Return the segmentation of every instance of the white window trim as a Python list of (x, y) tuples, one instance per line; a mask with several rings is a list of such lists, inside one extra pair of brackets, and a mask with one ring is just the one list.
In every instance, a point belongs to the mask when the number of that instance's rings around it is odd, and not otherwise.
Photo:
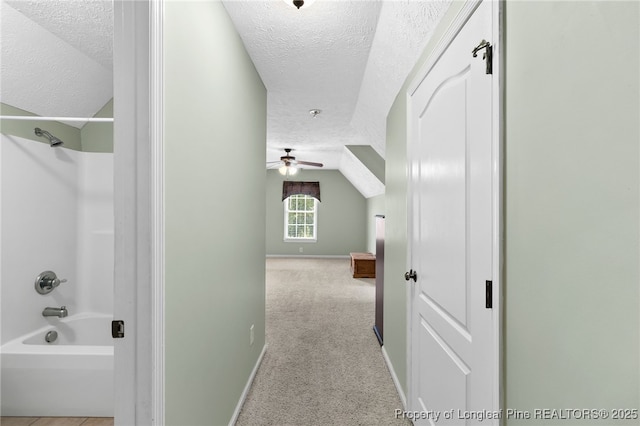
[(284, 223), (283, 232), (283, 242), (308, 243), (313, 243), (317, 242), (317, 235), (318, 213), (318, 200), (312, 197), (314, 201), (314, 238), (303, 238), (289, 237), (287, 236), (288, 224), (287, 220), (288, 214), (287, 204), (290, 196), (283, 201), (283, 225)]

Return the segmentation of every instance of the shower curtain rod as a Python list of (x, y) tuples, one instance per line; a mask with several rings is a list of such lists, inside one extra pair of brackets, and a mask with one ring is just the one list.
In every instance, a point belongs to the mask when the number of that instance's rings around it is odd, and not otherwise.
[(0, 119), (16, 120), (29, 121), (57, 121), (80, 122), (112, 122), (115, 120), (112, 118), (105, 118), (93, 117), (89, 118), (75, 117), (50, 117), (28, 116), (1, 116), (0, 114)]

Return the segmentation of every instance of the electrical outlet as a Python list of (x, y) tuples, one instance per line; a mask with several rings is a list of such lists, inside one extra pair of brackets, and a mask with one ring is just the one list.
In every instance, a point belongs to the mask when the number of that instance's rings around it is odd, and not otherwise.
[(303, 253), (303, 247), (299, 247), (299, 253)]
[(252, 324), (250, 328), (250, 346), (252, 346), (254, 342), (254, 325)]

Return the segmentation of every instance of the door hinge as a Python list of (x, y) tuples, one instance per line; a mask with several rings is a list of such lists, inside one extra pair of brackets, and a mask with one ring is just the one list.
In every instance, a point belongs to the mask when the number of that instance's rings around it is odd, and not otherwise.
[(491, 279), (486, 281), (485, 294), (485, 307), (488, 309), (492, 309), (492, 297), (493, 299), (492, 290), (492, 283)]
[(112, 337), (115, 338), (124, 338), (125, 334), (124, 329), (124, 321), (122, 320), (115, 320), (113, 321), (112, 322)]
[(483, 54), (483, 58), (486, 63), (486, 74), (492, 74), (492, 50), (493, 48), (490, 43), (483, 39), (477, 47), (472, 50), (473, 57), (477, 57), (477, 52), (480, 50), (485, 49), (485, 53)]

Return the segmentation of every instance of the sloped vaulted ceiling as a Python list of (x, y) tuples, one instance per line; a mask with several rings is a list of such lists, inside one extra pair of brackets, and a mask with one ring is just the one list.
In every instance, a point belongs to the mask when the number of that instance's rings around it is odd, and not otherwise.
[[(384, 192), (384, 185), (347, 150), (344, 145), (369, 145), (384, 159), (386, 116), (407, 75), (423, 50), (435, 26), (450, 4), (449, 0), (318, 0), (300, 11), (281, 0), (222, 0), (268, 90), (267, 145), (267, 161), (274, 161), (284, 154), (283, 148), (292, 148), (297, 159), (324, 163), (326, 169), (339, 169), (364, 196), (369, 197)], [(1, 59), (0, 101), (43, 116), (92, 116), (112, 97), (113, 85), (112, 59), (113, 5), (111, 1), (47, 0), (2, 0), (0, 29)], [(314, 118), (308, 112), (317, 108), (322, 112)]]
[[(449, 1), (342, 1), (318, 0), (307, 8), (297, 10), (281, 0), (264, 1), (222, 0), (268, 90), (268, 120), (267, 161), (276, 161), (283, 153), (282, 148), (292, 148), (299, 159), (325, 163), (326, 168), (339, 169), (366, 198), (384, 193), (384, 185), (346, 149), (344, 145), (371, 145), (384, 159), (385, 149), (386, 115), (406, 77), (422, 52), (435, 26), (449, 5)], [(322, 111), (315, 119), (308, 112), (316, 108)]]
[(113, 97), (113, 68), (112, 61), (113, 9), (111, 1), (1, 1), (0, 6), (0, 102), (43, 116), (54, 116), (91, 117)]

